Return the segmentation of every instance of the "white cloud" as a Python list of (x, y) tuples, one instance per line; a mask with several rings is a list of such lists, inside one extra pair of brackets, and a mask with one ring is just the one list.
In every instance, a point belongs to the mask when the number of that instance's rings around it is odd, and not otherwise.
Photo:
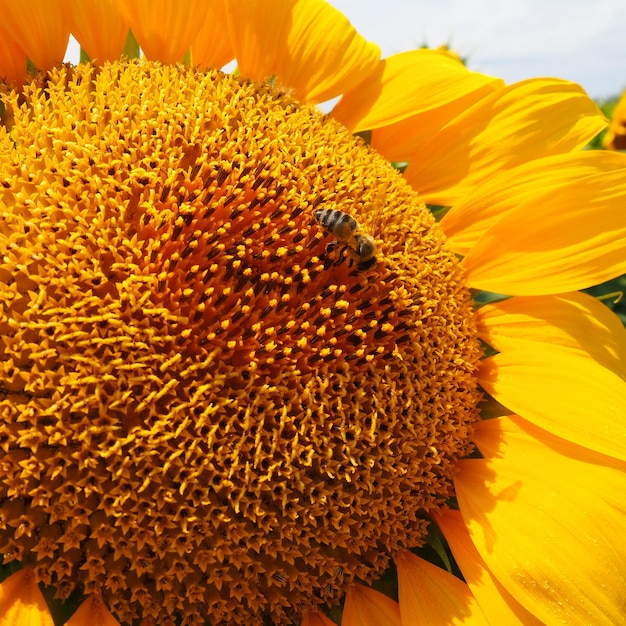
[(594, 97), (617, 95), (626, 85), (626, 40), (622, 31), (626, 20), (626, 2), (620, 0), (329, 0), (333, 5), (343, 12), (364, 36), (380, 45), (385, 56), (427, 43), (432, 46), (448, 43), (461, 54), (469, 57), (469, 64), (472, 69), (499, 76), (510, 82), (536, 76), (557, 76), (580, 83)]

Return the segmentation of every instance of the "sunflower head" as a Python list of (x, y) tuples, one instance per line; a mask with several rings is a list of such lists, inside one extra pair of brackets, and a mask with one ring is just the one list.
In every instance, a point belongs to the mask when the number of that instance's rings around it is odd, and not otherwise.
[[(479, 353), (468, 294), (460, 267), (428, 211), (395, 171), (336, 122), (270, 88), (222, 74), (154, 64), (117, 64), (58, 69), (5, 99), (10, 124), (0, 129), (0, 398), (1, 422), (0, 549), (6, 559), (32, 564), (37, 578), (66, 598), (74, 589), (99, 594), (122, 620), (151, 616), (163, 625), (183, 614), (188, 623), (259, 623), (263, 615), (286, 624), (306, 608), (338, 600), (352, 581), (372, 581), (398, 549), (422, 544), (426, 515), (451, 496), (454, 461), (467, 453), (479, 395), (473, 374)], [(313, 214), (323, 208), (350, 216), (376, 244), (376, 257), (359, 265), (350, 235), (319, 224)]]

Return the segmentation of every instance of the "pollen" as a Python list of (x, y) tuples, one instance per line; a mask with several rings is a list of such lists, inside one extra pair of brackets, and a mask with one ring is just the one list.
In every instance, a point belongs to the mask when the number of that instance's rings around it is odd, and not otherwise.
[[(480, 397), (474, 374), (479, 355), (471, 299), (460, 267), (433, 218), (395, 170), (333, 120), (264, 85), (221, 74), (145, 63), (60, 68), (7, 95), (0, 141), (0, 550), (5, 560), (31, 566), (38, 581), (55, 589), (58, 597), (96, 593), (121, 622), (150, 617), (157, 624), (291, 624), (306, 610), (336, 604), (353, 581), (372, 581), (384, 571), (396, 551), (424, 543), (427, 516), (451, 498), (455, 461), (471, 451), (470, 439)], [(344, 212), (377, 242), (375, 261), (359, 265), (341, 242), (312, 216), (320, 207)]]

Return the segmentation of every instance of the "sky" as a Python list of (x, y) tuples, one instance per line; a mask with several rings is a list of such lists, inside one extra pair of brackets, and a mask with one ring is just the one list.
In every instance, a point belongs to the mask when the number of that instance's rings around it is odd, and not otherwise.
[(626, 87), (626, 0), (329, 0), (331, 4), (344, 13), (361, 34), (381, 47), (384, 57), (426, 44), (431, 47), (447, 44), (466, 59), (471, 69), (502, 78), (508, 83), (539, 76), (553, 76), (577, 82), (596, 100), (619, 95)]

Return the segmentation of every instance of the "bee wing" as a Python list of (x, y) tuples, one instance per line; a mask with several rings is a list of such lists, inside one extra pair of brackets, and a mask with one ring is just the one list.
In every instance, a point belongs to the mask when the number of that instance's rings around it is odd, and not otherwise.
[(357, 246), (357, 242), (355, 236), (354, 231), (348, 223), (343, 223), (335, 227), (334, 234), (338, 240), (347, 245), (356, 251)]

